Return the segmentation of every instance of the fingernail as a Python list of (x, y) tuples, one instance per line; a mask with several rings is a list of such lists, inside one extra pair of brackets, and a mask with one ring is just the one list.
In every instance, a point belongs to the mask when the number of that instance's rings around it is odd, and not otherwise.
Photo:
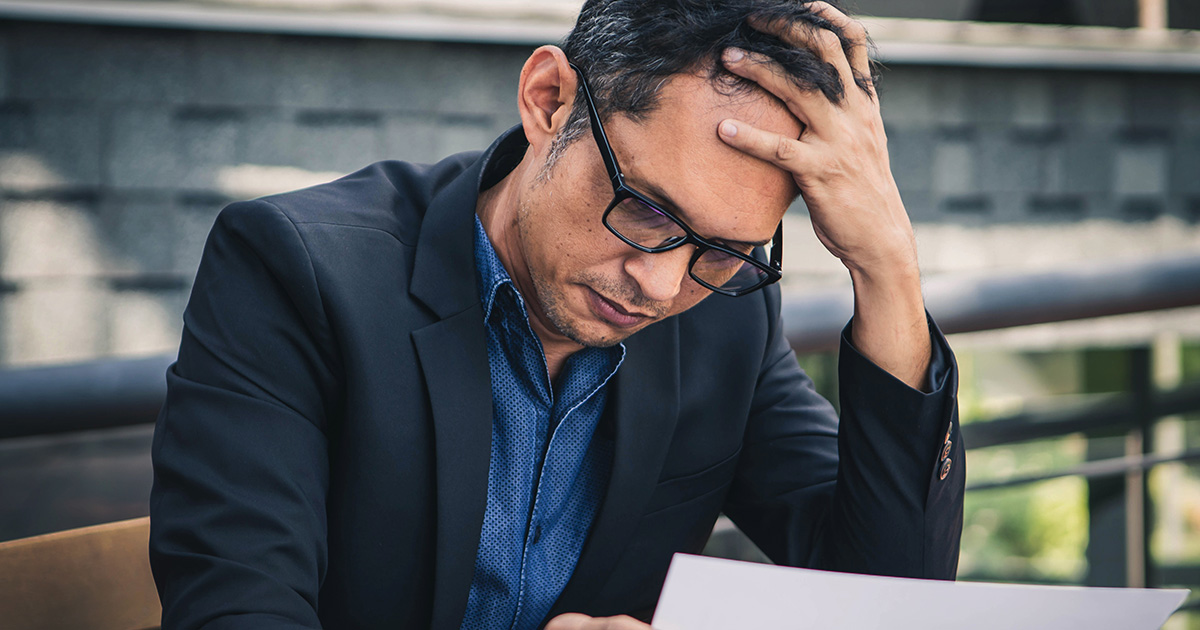
[(731, 48), (726, 48), (723, 54), (723, 58), (726, 63), (738, 63), (745, 57), (745, 53), (741, 48), (729, 47)]
[(721, 133), (726, 136), (731, 138), (736, 137), (738, 130), (735, 124), (729, 121), (725, 121), (721, 123), (720, 128)]

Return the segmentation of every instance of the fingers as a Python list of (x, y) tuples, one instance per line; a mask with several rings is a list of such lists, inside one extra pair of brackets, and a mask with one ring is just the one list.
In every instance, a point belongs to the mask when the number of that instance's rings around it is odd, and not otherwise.
[(813, 2), (810, 6), (813, 12), (838, 27), (849, 41), (849, 48), (847, 52), (851, 66), (858, 75), (870, 78), (870, 63), (867, 52), (867, 32), (865, 27), (859, 22), (847, 16), (836, 8), (825, 2)]
[(586, 625), (594, 619), (582, 614), (574, 613), (567, 613), (555, 617), (546, 625), (545, 630), (583, 630), (589, 626)]
[[(801, 21), (789, 21), (784, 19), (766, 20), (753, 16), (749, 17), (749, 23), (756, 29), (779, 38), (792, 46), (807, 48), (817, 53), (823, 60), (834, 65), (847, 89), (857, 79), (859, 84), (871, 88), (871, 68), (867, 50), (867, 31), (862, 24), (850, 18), (827, 2), (816, 1), (808, 5), (812, 13), (838, 29), (847, 40), (847, 45), (843, 47), (842, 41), (834, 31)], [(869, 94), (873, 95), (873, 89), (868, 89)]]
[(778, 63), (761, 55), (735, 49), (727, 49), (723, 55), (722, 60), (727, 69), (737, 75), (752, 81), (780, 99), (788, 107), (789, 111), (805, 125), (819, 127), (831, 117), (833, 105), (820, 91), (804, 91), (799, 89)]
[(650, 626), (628, 616), (624, 615), (613, 617), (595, 618), (577, 613), (568, 613), (557, 616), (546, 625), (545, 630), (650, 630)]
[(718, 125), (718, 134), (725, 143), (747, 154), (771, 163), (787, 171), (797, 175), (807, 171), (806, 164), (810, 148), (800, 141), (776, 133), (763, 130), (738, 120), (728, 119)]

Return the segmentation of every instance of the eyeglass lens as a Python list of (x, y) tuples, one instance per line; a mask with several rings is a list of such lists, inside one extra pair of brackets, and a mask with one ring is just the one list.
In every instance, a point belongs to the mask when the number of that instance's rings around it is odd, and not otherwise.
[[(607, 216), (608, 225), (625, 238), (647, 249), (662, 250), (686, 239), (687, 234), (680, 224), (659, 210), (633, 197), (627, 197), (614, 206)], [(767, 279), (768, 275), (764, 270), (737, 256), (721, 250), (708, 248), (693, 261), (690, 271), (698, 279), (711, 286), (730, 291), (738, 291), (759, 285)], [(750, 246), (731, 246), (729, 247), (766, 265), (768, 257)]]

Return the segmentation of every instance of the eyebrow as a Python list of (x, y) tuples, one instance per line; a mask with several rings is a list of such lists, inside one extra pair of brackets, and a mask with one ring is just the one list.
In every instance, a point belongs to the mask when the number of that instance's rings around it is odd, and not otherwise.
[[(644, 182), (640, 187), (641, 191), (646, 191), (662, 201), (662, 205), (668, 206), (672, 213), (678, 216), (690, 226), (692, 222), (686, 217), (686, 212), (680, 205), (673, 201), (667, 193), (656, 185), (649, 182)], [(744, 241), (704, 236), (706, 240), (718, 242), (727, 246), (739, 246), (762, 247), (772, 242), (772, 238), (760, 241)]]

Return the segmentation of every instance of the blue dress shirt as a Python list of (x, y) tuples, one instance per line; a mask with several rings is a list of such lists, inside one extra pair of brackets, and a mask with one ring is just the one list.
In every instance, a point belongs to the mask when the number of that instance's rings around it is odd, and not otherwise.
[(609, 348), (586, 348), (569, 356), (555, 385), (550, 380), (542, 346), (530, 327), (524, 302), (477, 219), (474, 252), (485, 321), (493, 403), (492, 437), (486, 510), (465, 617), (460, 630), (534, 630), (551, 608), (571, 576), (605, 490), (611, 466), (612, 441), (594, 435), (607, 398), (606, 384), (624, 360), (624, 344)]

